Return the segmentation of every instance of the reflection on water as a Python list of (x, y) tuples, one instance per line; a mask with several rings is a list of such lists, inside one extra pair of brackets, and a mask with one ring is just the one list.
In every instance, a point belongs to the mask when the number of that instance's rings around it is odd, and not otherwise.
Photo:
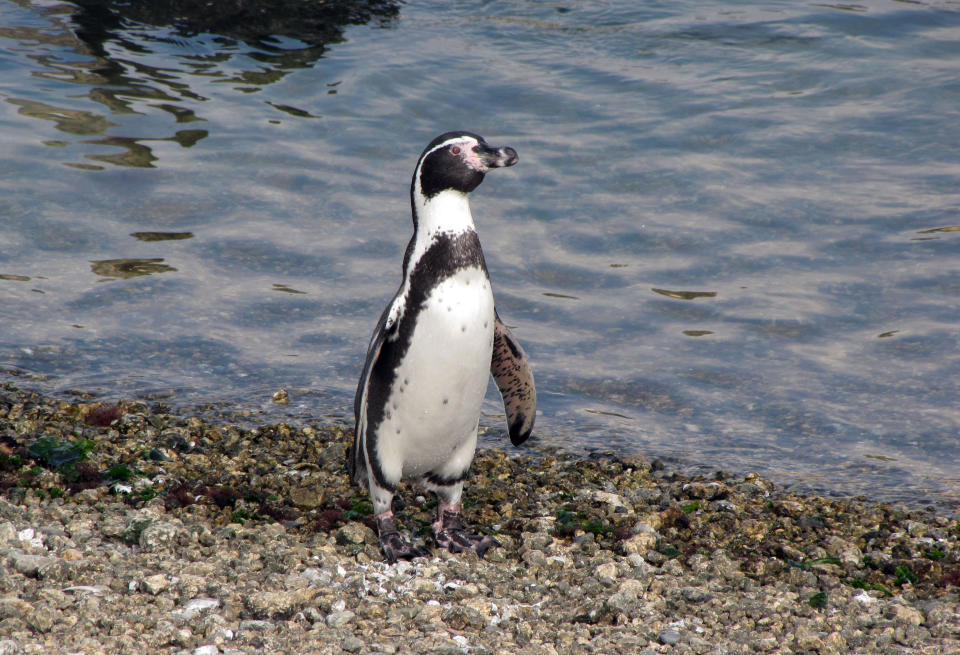
[(140, 241), (149, 242), (175, 240), (182, 240), (195, 237), (192, 232), (136, 232), (129, 235)]
[(693, 300), (697, 298), (711, 298), (716, 297), (717, 293), (713, 292), (685, 291), (681, 291), (662, 289), (652, 288), (651, 291), (658, 294), (672, 298), (687, 300)]
[[(68, 134), (83, 136), (98, 135), (104, 133), (107, 128), (116, 126), (116, 124), (99, 115), (90, 112), (73, 110), (51, 106), (40, 102), (16, 98), (8, 98), (7, 102), (20, 108), (19, 112), (25, 116), (51, 121), (55, 123), (57, 129)], [(63, 145), (61, 142), (55, 145)]]
[[(108, 134), (131, 123), (118, 117), (150, 113), (156, 108), (171, 116), (176, 124), (205, 122), (203, 104), (215, 97), (214, 85), (224, 85), (240, 93), (257, 93), (264, 87), (284, 79), (292, 70), (308, 67), (323, 56), (329, 46), (342, 41), (345, 27), (375, 22), (383, 25), (398, 18), (400, 3), (392, 0), (242, 0), (230, 3), (177, 1), (121, 2), (106, 0), (79, 0), (75, 3), (31, 8), (50, 19), (43, 30), (32, 25), (0, 27), (0, 37), (38, 51), (30, 56), (42, 67), (32, 73), (36, 78), (75, 85), (92, 101), (105, 107), (106, 113), (56, 104), (50, 100), (4, 94), (6, 102), (18, 107), (22, 115), (53, 122), (58, 130), (70, 135), (101, 138), (76, 141), (49, 140), (45, 143), (62, 149), (78, 143), (96, 148), (84, 148), (84, 159), (118, 166), (150, 168), (156, 163), (152, 142), (169, 141), (188, 149), (209, 135), (206, 129), (178, 129), (171, 135), (135, 136)], [(313, 117), (306, 109), (267, 101), (268, 106), (294, 117)], [(101, 165), (74, 161), (65, 164), (83, 170), (102, 170)], [(114, 152), (95, 152), (104, 148)]]
[[(945, 226), (947, 227), (942, 227), (918, 231), (917, 234), (921, 234), (925, 235), (930, 234), (934, 234), (948, 232), (960, 231), (960, 226)], [(939, 235), (930, 237), (912, 238), (913, 241), (933, 240), (940, 239)]]
[[(188, 0), (156, 0), (134, 3), (111, 0), (77, 0), (78, 11), (70, 18), (77, 26), (78, 36), (91, 46), (98, 55), (102, 55), (104, 42), (135, 31), (137, 24), (172, 28), (178, 36), (186, 39), (205, 34), (213, 34), (262, 48), (258, 55), (263, 61), (284, 67), (301, 66), (320, 58), (327, 45), (343, 41), (343, 31), (346, 26), (395, 20), (402, 4), (394, 0), (326, 0), (322, 2), (307, 0), (237, 0), (227, 3), (199, 3)], [(303, 44), (295, 52), (279, 47), (282, 38), (295, 39)], [(222, 40), (221, 45), (233, 45)]]
[(276, 283), (272, 285), (273, 290), (282, 292), (287, 293), (301, 295), (306, 295), (307, 292), (295, 289), (283, 284)]
[(91, 269), (93, 273), (104, 277), (126, 279), (146, 275), (169, 272), (177, 272), (176, 268), (163, 263), (164, 258), (155, 258), (151, 259), (120, 259), (96, 261), (91, 262)]
[[(606, 3), (281, 2), (183, 2), (0, 3), (0, 124), (5, 148), (0, 177), (0, 367), (57, 393), (79, 388), (109, 398), (136, 396), (185, 406), (210, 404), (254, 412), (255, 420), (349, 421), (356, 380), (373, 323), (399, 282), (399, 267), (410, 232), (408, 181), (417, 152), (440, 131), (466, 127), (519, 150), (522, 162), (478, 188), (473, 205), (501, 315), (523, 343), (536, 368), (541, 412), (533, 440), (575, 450), (615, 449), (671, 458), (702, 470), (755, 468), (781, 481), (827, 491), (957, 506), (960, 495), (957, 331), (960, 141), (960, 13), (913, 3), (874, 3), (854, 11), (813, 4), (740, 2)], [(502, 409), (491, 386), (481, 422), (485, 447), (502, 447)], [(280, 407), (270, 399), (280, 386), (289, 390), (289, 403)]]

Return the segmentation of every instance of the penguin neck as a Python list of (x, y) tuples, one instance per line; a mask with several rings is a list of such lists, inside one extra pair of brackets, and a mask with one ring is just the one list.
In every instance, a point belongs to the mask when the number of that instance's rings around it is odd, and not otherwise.
[(404, 277), (409, 277), (412, 269), (437, 238), (442, 235), (451, 237), (468, 232), (475, 232), (475, 224), (470, 210), (468, 193), (447, 189), (429, 198), (417, 193), (412, 194), (414, 233), (406, 251), (404, 261)]
[(439, 233), (449, 233), (454, 234), (476, 229), (470, 209), (468, 193), (449, 189), (440, 192), (428, 199), (420, 193), (414, 196), (413, 207), (415, 223), (415, 235), (430, 238)]

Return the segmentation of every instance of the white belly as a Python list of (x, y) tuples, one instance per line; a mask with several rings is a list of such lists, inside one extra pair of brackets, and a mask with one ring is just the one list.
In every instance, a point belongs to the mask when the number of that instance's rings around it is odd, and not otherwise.
[(402, 465), (402, 477), (416, 477), (432, 471), (465, 469), (473, 459), (479, 415), (490, 372), (494, 324), (494, 304), (489, 282), (484, 272), (476, 267), (459, 272), (438, 285), (428, 297), (418, 316), (413, 338), (394, 383), (378, 442), (382, 462), (395, 462)]

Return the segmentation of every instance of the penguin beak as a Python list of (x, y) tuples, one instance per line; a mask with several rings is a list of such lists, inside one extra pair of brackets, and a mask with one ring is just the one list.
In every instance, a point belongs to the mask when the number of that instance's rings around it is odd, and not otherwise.
[(510, 167), (518, 162), (518, 156), (516, 151), (509, 147), (493, 148), (483, 143), (475, 146), (473, 150), (486, 168)]

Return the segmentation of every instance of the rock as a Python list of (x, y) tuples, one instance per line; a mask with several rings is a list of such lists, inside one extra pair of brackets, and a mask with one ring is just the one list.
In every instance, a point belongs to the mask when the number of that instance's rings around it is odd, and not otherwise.
[(21, 529), (17, 534), (17, 539), (20, 543), (21, 547), (25, 548), (40, 549), (44, 549), (43, 540), (40, 534), (32, 527)]
[(360, 544), (364, 543), (369, 532), (372, 536), (372, 531), (363, 524), (356, 522), (351, 522), (338, 529), (336, 537), (337, 543), (342, 545), (353, 544)]
[(34, 608), (32, 604), (17, 597), (8, 596), (0, 598), (0, 620), (7, 618), (23, 618), (33, 612)]
[(95, 526), (94, 522), (87, 518), (77, 518), (71, 520), (66, 524), (65, 528), (69, 536), (78, 544), (82, 544), (95, 534)]
[(25, 618), (27, 624), (35, 633), (45, 633), (50, 632), (53, 627), (56, 620), (56, 614), (50, 609), (41, 607), (30, 613)]
[(729, 579), (742, 577), (743, 573), (740, 569), (740, 565), (730, 557), (726, 550), (717, 548), (710, 555), (710, 561), (709, 568), (725, 579)]
[(924, 623), (924, 614), (916, 608), (898, 604), (894, 606), (894, 614), (895, 620), (902, 623), (906, 623), (911, 625), (918, 626)]
[(539, 532), (537, 533), (524, 533), (523, 538), (523, 547), (529, 550), (537, 550), (546, 551), (555, 540), (548, 534)]
[(14, 570), (28, 577), (35, 578), (40, 578), (55, 577), (61, 563), (58, 558), (24, 553), (21, 551), (14, 551), (9, 557)]
[(633, 554), (644, 555), (655, 548), (658, 540), (657, 534), (651, 532), (641, 532), (621, 541), (619, 547), (620, 552), (626, 555)]
[(613, 508), (624, 508), (629, 509), (626, 501), (620, 496), (614, 493), (598, 490), (593, 490), (591, 496), (594, 501), (604, 503)]
[(437, 591), (437, 583), (432, 579), (420, 576), (418, 576), (411, 579), (408, 583), (410, 591), (416, 594), (432, 594)]
[(817, 632), (805, 626), (801, 626), (797, 631), (795, 637), (795, 642), (798, 649), (805, 651), (819, 651), (823, 648), (824, 644), (823, 640)]
[(353, 621), (356, 616), (354, 612), (347, 610), (334, 612), (326, 616), (326, 620), (327, 627), (336, 628), (341, 627)]
[(616, 580), (618, 573), (616, 565), (612, 561), (598, 565), (594, 570), (594, 574), (601, 582), (605, 582), (611, 584)]
[(601, 602), (596, 600), (590, 600), (577, 606), (573, 611), (572, 622), (581, 623), (595, 624), (605, 620), (609, 617), (610, 609), (605, 602)]
[(632, 591), (627, 590), (625, 591), (619, 591), (613, 594), (607, 599), (606, 604), (612, 611), (630, 616), (638, 608), (638, 595)]
[(532, 567), (542, 567), (547, 565), (547, 558), (543, 551), (537, 550), (528, 550), (523, 555), (523, 561)]
[(691, 482), (683, 486), (682, 490), (685, 496), (692, 499), (714, 500), (726, 498), (730, 493), (730, 489), (724, 484), (717, 482), (711, 482), (707, 483), (701, 482)]
[(480, 592), (479, 587), (473, 583), (466, 583), (455, 588), (453, 592), (456, 597), (462, 599), (468, 599), (477, 596)]
[[(292, 591), (267, 591), (249, 595), (246, 599), (246, 607), (258, 618), (267, 619), (288, 618), (295, 612), (299, 610), (317, 594), (318, 590), (309, 587)], [(328, 624), (330, 619), (328, 615)]]
[[(144, 529), (145, 529), (154, 523), (156, 519), (151, 516), (143, 515), (136, 515), (125, 521), (116, 517), (112, 517), (104, 521), (101, 526), (101, 530), (105, 536), (112, 537), (118, 536), (128, 543), (139, 543), (140, 536)], [(118, 530), (118, 526), (122, 521), (122, 528)]]
[[(321, 506), (324, 502), (325, 496), (321, 488), (310, 486), (312, 487), (295, 487), (291, 489), (289, 493), (291, 501), (298, 506), (311, 509)], [(362, 541), (354, 543), (362, 543)]]
[(671, 629), (660, 631), (658, 638), (661, 643), (667, 645), (675, 645), (681, 641), (681, 635), (678, 631)]
[(149, 552), (153, 552), (171, 549), (177, 545), (178, 529), (172, 523), (158, 521), (146, 525), (139, 534), (138, 539), (140, 547)]
[(626, 558), (628, 565), (634, 569), (632, 575), (637, 576), (644, 576), (649, 574), (652, 568), (640, 554), (636, 553), (631, 553)]
[(66, 561), (71, 562), (79, 561), (83, 559), (83, 554), (79, 549), (69, 548), (64, 550), (62, 554), (62, 558)]
[(481, 629), (487, 625), (487, 621), (473, 608), (462, 606), (454, 606), (442, 612), (441, 618), (444, 624), (455, 630)]
[(849, 650), (847, 641), (839, 631), (834, 631), (827, 635), (823, 642), (825, 648), (829, 652), (840, 654), (848, 653)]
[(180, 611), (181, 616), (186, 620), (191, 620), (196, 616), (202, 613), (216, 608), (220, 606), (220, 600), (209, 598), (194, 598), (187, 602)]
[(416, 614), (416, 620), (420, 623), (428, 623), (440, 621), (442, 620), (443, 610), (442, 606), (435, 601), (424, 604)]
[(145, 591), (150, 594), (155, 596), (161, 593), (170, 587), (170, 580), (166, 574), (157, 574), (146, 577), (142, 581), (142, 585)]
[(474, 597), (461, 601), (461, 606), (467, 608), (474, 610), (484, 621), (488, 621), (493, 607), (490, 601), (486, 598)]
[(702, 603), (710, 600), (715, 596), (707, 590), (697, 587), (688, 587), (679, 587), (672, 590), (675, 594), (680, 596), (686, 601), (692, 603)]

